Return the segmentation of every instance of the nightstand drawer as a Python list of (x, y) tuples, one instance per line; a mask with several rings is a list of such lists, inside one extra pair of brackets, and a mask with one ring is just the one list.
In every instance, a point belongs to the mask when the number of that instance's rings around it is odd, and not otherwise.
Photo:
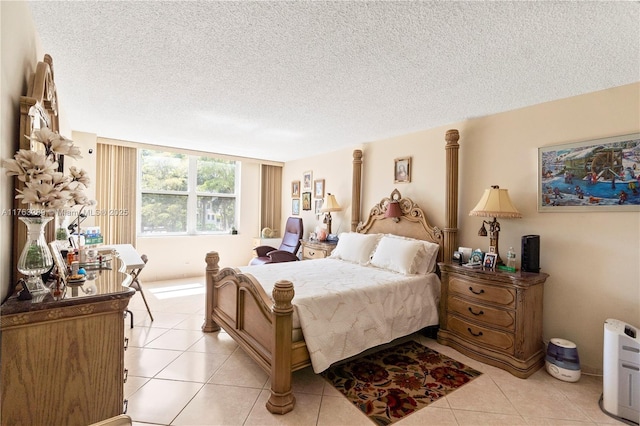
[(510, 333), (496, 330), (474, 324), (452, 314), (448, 321), (449, 329), (454, 333), (465, 339), (473, 342), (479, 345), (490, 346), (497, 349), (506, 354), (514, 355), (514, 335)]
[(513, 311), (476, 304), (455, 296), (449, 295), (448, 303), (448, 307), (450, 311), (466, 318), (492, 326), (492, 325), (508, 329), (512, 331), (515, 330), (515, 311)]
[(327, 254), (325, 250), (319, 249), (313, 247), (309, 247), (303, 246), (303, 259), (320, 259), (324, 258), (328, 255)]
[(449, 282), (449, 288), (450, 292), (459, 294), (465, 297), (513, 308), (515, 306), (516, 294), (516, 290), (512, 288), (500, 287), (479, 282), (479, 280), (473, 281), (457, 276), (451, 276)]

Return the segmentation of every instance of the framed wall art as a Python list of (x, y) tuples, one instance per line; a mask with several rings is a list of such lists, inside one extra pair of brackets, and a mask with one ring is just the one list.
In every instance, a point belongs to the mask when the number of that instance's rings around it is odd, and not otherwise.
[(407, 183), (411, 182), (411, 157), (405, 157), (403, 158), (396, 158), (394, 161), (394, 183)]
[(314, 198), (319, 199), (324, 198), (325, 190), (324, 192), (325, 180), (323, 179), (319, 179), (314, 181)]
[(294, 198), (300, 198), (300, 181), (292, 181), (291, 188), (291, 196)]
[(302, 190), (304, 192), (308, 192), (312, 191), (312, 171), (307, 171), (303, 173), (303, 177)]
[(316, 199), (315, 202), (315, 213), (318, 218), (322, 215), (321, 209), (324, 201), (323, 199)]
[(566, 144), (538, 148), (538, 211), (543, 212), (632, 211), (640, 211), (640, 133)]
[(302, 195), (302, 209), (305, 210), (311, 210), (311, 192), (303, 192)]
[(299, 215), (300, 213), (300, 199), (298, 198), (294, 198), (296, 199), (292, 199), (292, 215)]

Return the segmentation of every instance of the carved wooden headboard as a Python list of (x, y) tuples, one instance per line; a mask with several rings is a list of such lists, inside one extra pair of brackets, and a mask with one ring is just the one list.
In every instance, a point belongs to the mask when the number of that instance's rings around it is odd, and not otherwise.
[[(424, 212), (414, 201), (409, 198), (403, 198), (398, 190), (394, 189), (389, 197), (385, 197), (371, 209), (366, 222), (362, 223), (356, 228), (356, 232), (363, 233), (374, 233), (391, 234), (428, 241), (438, 244), (440, 248), (438, 256), (438, 261), (443, 261), (443, 233), (439, 228), (430, 224)], [(397, 218), (389, 218), (385, 216), (391, 202), (398, 202), (402, 215)]]

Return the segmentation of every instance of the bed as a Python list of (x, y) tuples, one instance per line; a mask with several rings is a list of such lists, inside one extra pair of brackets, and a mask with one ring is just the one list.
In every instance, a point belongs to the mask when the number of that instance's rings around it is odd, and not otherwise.
[[(310, 366), (318, 373), (333, 363), (357, 354), (364, 350), (437, 324), (441, 314), (439, 305), (440, 283), (436, 270), (437, 262), (450, 259), (456, 245), (457, 221), (457, 174), (458, 132), (450, 129), (446, 135), (446, 221), (444, 229), (431, 225), (424, 212), (412, 199), (402, 196), (397, 189), (371, 208), (365, 221), (359, 221), (359, 208), (352, 208), (352, 232), (342, 234), (331, 258), (236, 268), (220, 268), (218, 252), (213, 251), (206, 254), (206, 294), (205, 321), (202, 328), (205, 332), (219, 331), (221, 327), (271, 376), (271, 395), (265, 407), (274, 414), (284, 414), (294, 409), (295, 399), (291, 389), (291, 372)], [(353, 188), (352, 201), (354, 206), (359, 205), (362, 152), (357, 150), (354, 154)], [(386, 217), (388, 206), (397, 202), (402, 214), (399, 218)]]

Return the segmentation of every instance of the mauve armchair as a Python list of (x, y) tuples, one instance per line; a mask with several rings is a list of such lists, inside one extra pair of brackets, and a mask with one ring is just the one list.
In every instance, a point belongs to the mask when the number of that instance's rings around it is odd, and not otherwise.
[(303, 223), (301, 218), (293, 217), (289, 217), (286, 224), (282, 242), (279, 249), (269, 246), (260, 246), (255, 248), (257, 257), (251, 260), (250, 265), (257, 265), (271, 263), (276, 263), (294, 261), (298, 261), (297, 253), (301, 244), (301, 239), (303, 235)]

